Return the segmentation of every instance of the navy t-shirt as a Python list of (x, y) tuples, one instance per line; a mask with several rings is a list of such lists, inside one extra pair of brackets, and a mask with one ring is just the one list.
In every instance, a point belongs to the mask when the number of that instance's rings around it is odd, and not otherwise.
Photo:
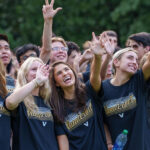
[(5, 109), (4, 104), (4, 100), (0, 95), (0, 149), (3, 150), (10, 150), (10, 142), (11, 132), (11, 128), (10, 113)]
[(150, 150), (150, 131), (148, 128), (147, 122), (146, 103), (147, 98), (146, 93), (146, 85), (144, 79), (143, 73), (140, 69), (129, 81), (124, 84), (120, 86), (114, 86), (110, 83), (110, 79), (106, 80), (102, 83), (102, 88), (101, 90), (103, 94), (103, 98), (104, 103), (103, 104), (106, 124), (108, 125), (111, 135), (113, 143), (114, 143), (116, 138), (123, 130), (123, 129), (127, 129), (128, 131), (128, 138), (127, 143), (125, 146), (124, 150)]
[(54, 130), (54, 126), (53, 117), (50, 108), (46, 105), (44, 103), (43, 99), (37, 96), (34, 96), (36, 105), (37, 103), (38, 109), (38, 110), (29, 111), (25, 106), (23, 102), (19, 104), (18, 108), (12, 113), (13, 117), (12, 121), (13, 139), (13, 150), (58, 150), (58, 146)]
[(87, 93), (88, 97), (86, 105), (87, 106), (85, 110), (82, 113), (81, 111), (77, 113), (70, 111), (73, 110), (69, 108), (73, 107), (74, 103), (73, 100), (72, 102), (71, 100), (69, 105), (72, 106), (68, 108), (66, 107), (68, 113), (65, 118), (65, 123), (63, 124), (57, 124), (55, 128), (56, 128), (56, 134), (59, 135), (67, 135), (69, 142), (69, 150), (107, 150), (105, 142), (106, 143), (103, 125), (102, 110), (102, 104), (99, 108), (96, 101), (97, 97), (89, 82), (86, 85), (87, 89)]

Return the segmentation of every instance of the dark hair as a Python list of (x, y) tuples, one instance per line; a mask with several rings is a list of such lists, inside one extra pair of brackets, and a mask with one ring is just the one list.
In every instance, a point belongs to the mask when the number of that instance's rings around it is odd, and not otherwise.
[(108, 36), (110, 36), (118, 38), (117, 33), (115, 31), (111, 30), (107, 30), (106, 32)]
[(61, 88), (56, 86), (56, 82), (54, 76), (54, 70), (56, 66), (60, 64), (64, 64), (68, 66), (73, 72), (75, 76), (75, 106), (72, 111), (76, 112), (84, 110), (86, 107), (86, 100), (85, 85), (80, 81), (82, 80), (78, 79), (77, 75), (73, 69), (72, 69), (70, 65), (64, 62), (62, 62), (58, 61), (58, 62), (53, 63), (51, 67), (50, 78), (50, 82), (52, 90), (51, 101), (50, 99), (50, 104), (52, 108), (54, 116), (57, 122), (59, 122), (64, 123), (65, 117), (66, 116), (65, 103), (64, 93), (62, 89)]
[(74, 51), (80, 52), (80, 48), (76, 43), (71, 41), (68, 41), (66, 42), (68, 47), (68, 53), (67, 51), (68, 55), (69, 56), (70, 56), (73, 50)]
[(6, 88), (6, 84), (5, 71), (4, 66), (1, 60), (0, 61), (0, 96), (3, 98), (5, 98), (8, 92)]
[(34, 51), (37, 55), (38, 58), (40, 53), (38, 46), (35, 45), (30, 43), (31, 44), (26, 44), (22, 46), (15, 48), (15, 51), (17, 59), (19, 63), (21, 62), (20, 59), (20, 57), (30, 50)]
[(141, 32), (139, 33), (133, 34), (129, 36), (129, 40), (130, 39), (138, 43), (138, 44), (142, 44), (144, 47), (149, 46), (150, 46), (150, 34), (146, 32)]
[(5, 40), (3, 41), (9, 42), (7, 35), (3, 34), (0, 34), (0, 40)]

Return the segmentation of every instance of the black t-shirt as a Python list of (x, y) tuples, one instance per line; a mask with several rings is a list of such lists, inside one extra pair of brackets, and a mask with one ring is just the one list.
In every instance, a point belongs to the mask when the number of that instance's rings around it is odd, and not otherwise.
[(150, 127), (150, 79), (147, 84), (148, 84), (147, 95), (148, 97), (146, 102), (147, 110), (147, 119), (149, 129)]
[(15, 111), (17, 112), (13, 112), (12, 131), (13, 129), (13, 150), (58, 150), (58, 147), (54, 130), (54, 126), (53, 117), (50, 108), (46, 105), (44, 104), (44, 100), (39, 97), (35, 96), (35, 103), (37, 104), (38, 108), (38, 110), (29, 111), (25, 106), (23, 102), (19, 104), (18, 108)]
[(3, 150), (10, 150), (10, 142), (11, 132), (11, 128), (10, 113), (5, 109), (4, 104), (4, 100), (1, 96), (0, 98), (0, 149)]
[(106, 142), (105, 138), (103, 125), (102, 110), (102, 104), (101, 107), (98, 107), (97, 100), (96, 102), (97, 97), (89, 82), (86, 85), (87, 89), (87, 93), (88, 97), (86, 105), (87, 106), (85, 110), (82, 113), (81, 111), (77, 113), (71, 111), (73, 110), (72, 109), (69, 109), (74, 106), (74, 102), (72, 101), (69, 103), (70, 107), (66, 108), (68, 113), (65, 118), (65, 123), (63, 124), (57, 124), (55, 128), (56, 128), (56, 134), (59, 135), (67, 135), (69, 142), (69, 149), (72, 150), (106, 150)]
[(123, 129), (127, 129), (128, 131), (128, 138), (127, 143), (125, 146), (124, 150), (150, 150), (150, 130), (148, 129), (146, 113), (146, 102), (147, 98), (146, 94), (146, 85), (144, 79), (143, 73), (140, 69), (134, 76), (132, 76), (130, 80), (124, 84), (120, 86), (114, 86), (110, 83), (110, 79), (106, 80), (102, 83), (103, 98), (104, 103), (103, 103), (105, 115), (105, 120), (109, 128), (112, 138), (113, 143), (114, 143), (116, 138), (123, 130)]

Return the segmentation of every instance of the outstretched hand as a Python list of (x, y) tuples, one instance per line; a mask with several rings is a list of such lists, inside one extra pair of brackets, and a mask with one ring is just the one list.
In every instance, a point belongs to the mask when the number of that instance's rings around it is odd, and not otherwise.
[(100, 38), (100, 43), (103, 45), (101, 46), (105, 48), (103, 49), (105, 49), (107, 54), (112, 56), (115, 50), (115, 43), (112, 41), (111, 43), (108, 36), (106, 32), (104, 32), (100, 35), (99, 40)]
[(101, 56), (105, 53), (106, 53), (104, 49), (102, 47), (99, 39), (96, 38), (98, 37), (96, 37), (94, 32), (92, 32), (92, 35), (93, 39), (91, 43), (91, 49), (93, 53), (93, 54), (97, 55), (101, 55)]
[(43, 12), (43, 16), (45, 20), (50, 19), (52, 19), (57, 13), (59, 11), (63, 8), (60, 7), (56, 8), (55, 10), (53, 9), (54, 1), (55, 0), (51, 0), (51, 1), (50, 5), (48, 0), (45, 0), (45, 5), (43, 5), (43, 9), (42, 10)]
[(36, 79), (35, 79), (38, 85), (38, 86), (42, 86), (48, 79), (49, 75), (49, 66), (47, 65), (40, 65), (38, 68), (37, 72), (36, 73)]

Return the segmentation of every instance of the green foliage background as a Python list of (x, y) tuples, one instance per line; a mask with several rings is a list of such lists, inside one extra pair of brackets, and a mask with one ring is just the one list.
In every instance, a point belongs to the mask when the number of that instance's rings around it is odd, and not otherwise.
[[(103, 31), (108, 29), (115, 30), (118, 34), (120, 38), (120, 43), (122, 47), (123, 47), (126, 40), (129, 35), (133, 33), (145, 31), (146, 32), (150, 32), (150, 10), (150, 0), (55, 0), (55, 8), (60, 6), (64, 9), (56, 15), (54, 19), (53, 30), (56, 35), (63, 36), (65, 40), (69, 40), (77, 42), (81, 46), (84, 41), (91, 39), (91, 33), (93, 30), (96, 34), (100, 34)], [(0, 0), (0, 33), (4, 33), (8, 35), (10, 40), (11, 46), (12, 49), (22, 44), (28, 43), (32, 43), (40, 45), (43, 27), (42, 6), (45, 2), (44, 0)]]

